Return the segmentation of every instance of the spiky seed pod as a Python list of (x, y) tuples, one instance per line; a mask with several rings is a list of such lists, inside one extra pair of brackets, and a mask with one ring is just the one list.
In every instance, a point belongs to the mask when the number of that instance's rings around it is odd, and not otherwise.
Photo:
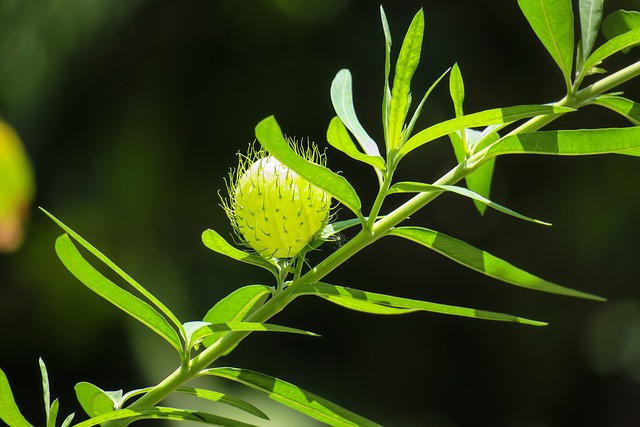
[[(230, 175), (229, 192), (229, 200), (224, 203), (225, 209), (236, 231), (244, 243), (266, 258), (290, 258), (299, 254), (305, 247), (322, 229), (329, 219), (331, 199), (327, 193), (293, 171), (262, 149), (241, 159), (238, 169)], [(318, 163), (323, 163), (324, 159), (315, 148), (305, 150), (302, 154), (309, 160)]]

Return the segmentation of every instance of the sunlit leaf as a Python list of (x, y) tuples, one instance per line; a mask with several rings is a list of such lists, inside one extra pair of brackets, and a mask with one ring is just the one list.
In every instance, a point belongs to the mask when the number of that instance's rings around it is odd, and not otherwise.
[(41, 207), (40, 209), (63, 229), (66, 233), (97, 258), (122, 278), (137, 291), (160, 310), (177, 328), (181, 328), (181, 323), (175, 315), (157, 298), (114, 263), (107, 257), (77, 233), (50, 213)]
[[(261, 305), (272, 292), (269, 287), (262, 285), (250, 285), (237, 289), (218, 302), (210, 309), (204, 317), (203, 321), (212, 324), (230, 322), (241, 322), (257, 307)], [(209, 346), (220, 338), (225, 333), (223, 332), (217, 334), (213, 334), (205, 338), (203, 342), (204, 346)]]
[(587, 58), (592, 51), (599, 31), (602, 18), (603, 4), (605, 0), (580, 0), (579, 5), (580, 18), (581, 36), (581, 51), (582, 58)]
[(49, 427), (56, 427), (57, 418), (59, 409), (59, 400), (55, 399), (51, 404), (47, 414), (46, 420), (46, 426)]
[(507, 262), (486, 252), (476, 248), (462, 241), (436, 231), (420, 227), (399, 227), (389, 231), (389, 235), (405, 238), (435, 251), (466, 267), (488, 276), (510, 284), (538, 291), (601, 301), (605, 299), (600, 297), (558, 285), (535, 276), (514, 266)]
[(67, 416), (63, 422), (60, 427), (69, 427), (71, 424), (75, 416), (75, 413), (71, 413), (71, 414)]
[[(306, 284), (296, 289), (296, 293), (302, 295), (317, 295), (335, 303), (341, 302), (344, 307), (362, 311), (367, 306), (369, 313), (382, 314), (402, 314), (417, 311), (421, 311), (486, 320), (512, 322), (536, 326), (544, 326), (546, 323), (519, 317), (508, 314), (442, 304), (381, 294), (324, 283)], [(390, 312), (381, 312), (375, 313), (375, 308), (385, 308), (404, 311)], [(353, 306), (348, 305), (349, 300)]]
[[(52, 419), (50, 414), (51, 408), (50, 386), (48, 374), (46, 366), (42, 358), (38, 358), (39, 366), (41, 374), (44, 405), (46, 418), (46, 423), (48, 427)], [(54, 424), (55, 426), (55, 419)]]
[(512, 210), (490, 200), (466, 188), (448, 185), (437, 185), (414, 182), (398, 182), (389, 189), (389, 193), (440, 192), (444, 191), (454, 193), (466, 197), (490, 207), (496, 210), (519, 219), (542, 225), (551, 225), (551, 224), (520, 214)]
[(383, 93), (382, 112), (382, 119), (385, 138), (388, 136), (389, 114), (391, 99), (391, 92), (389, 80), (391, 65), (391, 54), (392, 40), (388, 23), (383, 7), (380, 4), (380, 12), (385, 40), (385, 76)]
[(640, 12), (636, 11), (619, 10), (609, 14), (602, 24), (602, 31), (605, 37), (610, 40), (640, 27)]
[(250, 332), (280, 332), (297, 334), (311, 336), (319, 336), (311, 332), (289, 327), (277, 325), (253, 322), (226, 322), (224, 323), (208, 324), (202, 325), (193, 331), (190, 337), (190, 345), (206, 337), (223, 332), (237, 331)]
[(592, 101), (592, 104), (598, 105), (609, 109), (623, 116), (633, 124), (640, 127), (640, 104), (636, 102), (620, 96), (608, 95), (602, 95)]
[(176, 331), (160, 313), (147, 303), (121, 288), (105, 277), (84, 259), (67, 234), (63, 234), (56, 240), (55, 249), (58, 256), (65, 266), (77, 279), (94, 292), (139, 321), (147, 326), (170, 343), (177, 351), (181, 352), (180, 339)]
[(251, 254), (236, 248), (230, 244), (218, 233), (214, 230), (208, 229), (202, 233), (202, 240), (204, 245), (213, 251), (238, 261), (261, 267), (267, 270), (277, 278), (279, 277), (276, 264), (269, 260), (261, 256)]
[(203, 375), (213, 375), (241, 383), (266, 395), (273, 400), (307, 415), (315, 419), (333, 426), (344, 427), (380, 427), (380, 425), (364, 418), (329, 401), (283, 380), (250, 370), (224, 367), (226, 368), (213, 368), (203, 371)]
[(414, 17), (405, 36), (398, 58), (395, 69), (392, 90), (392, 95), (389, 110), (389, 122), (387, 140), (388, 147), (387, 151), (390, 152), (394, 150), (402, 143), (401, 139), (402, 131), (405, 125), (405, 120), (410, 106), (409, 103), (411, 81), (420, 59), (424, 29), (424, 16), (422, 8)]
[(358, 150), (348, 133), (343, 123), (339, 117), (334, 117), (330, 123), (327, 132), (327, 142), (335, 148), (341, 151), (350, 157), (354, 159), (368, 164), (380, 171), (384, 171), (386, 167), (383, 157), (377, 156), (371, 156), (363, 153)]
[(449, 73), (450, 69), (447, 69), (429, 88), (426, 92), (421, 101), (417, 107), (411, 119), (404, 132), (404, 138), (408, 138), (412, 133), (416, 123), (422, 111), (424, 105), (426, 101), (431, 93), (435, 88), (440, 81)]
[(6, 423), (10, 427), (33, 427), (24, 417), (20, 411), (16, 403), (8, 380), (4, 372), (0, 368), (0, 419)]
[(511, 107), (492, 109), (466, 115), (439, 123), (429, 127), (419, 132), (410, 138), (400, 150), (400, 154), (403, 156), (422, 145), (443, 136), (468, 128), (479, 127), (512, 122), (523, 119), (537, 116), (555, 114), (562, 114), (570, 112), (575, 110), (569, 108), (539, 105), (524, 105)]
[(270, 418), (263, 412), (253, 405), (245, 401), (226, 394), (200, 388), (186, 387), (179, 387), (176, 391), (180, 393), (191, 395), (199, 398), (224, 404), (234, 407), (257, 417), (267, 420)]
[(204, 412), (164, 407), (153, 407), (155, 408), (141, 410), (121, 409), (94, 417), (90, 419), (74, 425), (74, 427), (89, 427), (103, 424), (109, 421), (122, 420), (127, 420), (127, 425), (135, 421), (151, 419), (182, 421), (190, 421), (204, 423), (226, 427), (257, 427), (259, 426)]
[(274, 117), (270, 116), (262, 121), (256, 126), (255, 133), (259, 142), (270, 154), (301, 176), (325, 191), (352, 211), (361, 218), (361, 202), (357, 193), (344, 177), (333, 172), (325, 167), (308, 161), (294, 151), (284, 137), (280, 128)]
[(630, 127), (626, 128), (614, 128), (552, 131), (541, 131), (514, 135), (503, 138), (488, 148), (487, 156), (492, 157), (507, 154), (536, 154), (573, 156), (578, 155), (591, 155), (613, 153), (633, 155), (639, 155), (637, 151), (640, 147), (640, 127)]
[(98, 387), (88, 382), (79, 382), (74, 388), (78, 401), (85, 412), (91, 417), (98, 416), (115, 410), (116, 402), (104, 391)]
[(464, 84), (461, 72), (457, 63), (452, 67), (450, 74), (449, 85), (450, 95), (454, 106), (455, 116), (459, 117), (464, 115), (463, 110), (463, 104), (465, 96), (465, 91)]
[(568, 89), (571, 85), (570, 81), (572, 72), (574, 49), (574, 26), (572, 4), (571, 0), (518, 0), (519, 5), (527, 20), (542, 43), (562, 71)]
[(353, 103), (352, 84), (352, 77), (348, 69), (342, 69), (336, 75), (331, 86), (331, 98), (334, 109), (337, 115), (351, 132), (359, 143), (366, 154), (374, 157), (380, 155), (377, 145), (373, 139), (369, 136), (360, 123), (357, 117)]
[(640, 43), (640, 28), (635, 29), (615, 37), (605, 43), (593, 52), (590, 57), (586, 60), (583, 68), (585, 71), (591, 69), (610, 56), (618, 52), (623, 51)]
[(35, 182), (33, 170), (24, 147), (16, 132), (6, 123), (0, 120), (0, 253), (16, 250), (20, 245), (23, 239), (24, 228), (29, 209), (35, 190)]

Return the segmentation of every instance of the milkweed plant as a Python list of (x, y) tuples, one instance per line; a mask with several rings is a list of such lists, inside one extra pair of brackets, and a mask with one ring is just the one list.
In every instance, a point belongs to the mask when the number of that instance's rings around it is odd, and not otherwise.
[[(256, 140), (226, 180), (227, 194), (221, 194), (221, 204), (235, 232), (230, 239), (209, 228), (202, 235), (203, 244), (218, 255), (268, 270), (273, 276), (273, 284), (241, 286), (213, 305), (201, 320), (183, 322), (164, 304), (75, 231), (47, 211), (43, 211), (65, 231), (55, 242), (55, 251), (64, 265), (81, 283), (162, 337), (179, 355), (179, 366), (155, 386), (126, 391), (107, 391), (88, 382), (79, 382), (74, 389), (85, 416), (68, 415), (61, 423), (62, 427), (123, 426), (145, 419), (194, 421), (222, 426), (248, 426), (255, 425), (212, 413), (162, 406), (164, 399), (177, 392), (232, 406), (261, 420), (269, 416), (253, 404), (221, 392), (193, 386), (191, 381), (200, 377), (220, 377), (259, 391), (275, 401), (332, 426), (377, 426), (381, 425), (325, 399), (287, 381), (245, 368), (225, 366), (224, 358), (253, 332), (278, 332), (314, 336), (314, 333), (273, 323), (271, 319), (301, 296), (315, 296), (352, 310), (381, 315), (399, 315), (421, 311), (538, 326), (546, 323), (509, 314), (442, 304), (371, 292), (325, 281), (326, 276), (370, 244), (389, 237), (407, 240), (448, 257), (461, 265), (498, 280), (532, 290), (600, 301), (601, 297), (546, 281), (466, 242), (420, 225), (403, 224), (444, 192), (471, 199), (480, 214), (488, 208), (543, 226), (549, 225), (489, 200), (496, 157), (514, 154), (574, 156), (612, 153), (640, 157), (640, 105), (622, 95), (616, 87), (640, 75), (640, 60), (615, 71), (606, 69), (608, 58), (640, 43), (640, 12), (618, 11), (603, 19), (603, 0), (580, 0), (576, 6), (579, 34), (574, 34), (574, 6), (570, 0), (518, 0), (523, 15), (558, 67), (556, 78), (562, 78), (567, 92), (560, 100), (541, 105), (518, 105), (468, 113), (464, 111), (465, 86), (460, 68), (456, 63), (434, 82), (416, 104), (411, 91), (412, 78), (420, 60), (424, 29), (423, 10), (415, 14), (403, 39), (392, 74), (392, 37), (384, 12), (380, 7), (385, 53), (381, 116), (383, 138), (376, 142), (358, 121), (354, 103), (351, 72), (345, 68), (337, 72), (329, 90), (336, 115), (328, 122), (327, 149), (287, 138), (273, 115), (262, 120), (255, 127)], [(427, 143), (441, 143), (448, 137), (457, 164), (435, 182), (399, 182), (393, 177), (405, 158)], [(567, 130), (542, 130), (546, 125), (589, 104), (604, 107), (627, 118), (632, 127)], [(340, 153), (372, 167), (371, 179), (378, 192), (370, 206), (364, 206), (357, 192), (344, 176), (327, 168), (326, 158)], [(455, 117), (416, 131), (415, 127), (431, 91), (443, 80), (447, 81)], [(4, 372), (0, 371), (0, 418), (11, 427), (32, 426), (20, 412)], [(58, 426), (59, 400), (51, 400), (46, 365), (41, 361), (46, 420), (46, 427)], [(111, 269), (130, 286), (126, 289), (109, 280), (88, 262), (78, 245)], [(322, 245), (347, 230), (354, 236), (336, 249), (322, 252)], [(313, 265), (307, 255), (312, 251), (320, 256), (321, 260)], [(596, 48), (595, 42), (602, 30), (606, 40)], [(387, 197), (397, 194), (391, 209)], [(397, 197), (405, 197), (399, 207)]]

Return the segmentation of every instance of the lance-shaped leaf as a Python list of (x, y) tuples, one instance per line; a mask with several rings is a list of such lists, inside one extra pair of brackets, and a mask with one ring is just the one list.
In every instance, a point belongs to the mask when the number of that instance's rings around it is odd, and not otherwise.
[(369, 136), (360, 123), (356, 114), (353, 101), (352, 84), (352, 78), (349, 70), (343, 69), (336, 74), (331, 86), (331, 98), (334, 109), (337, 115), (356, 138), (359, 143), (366, 154), (372, 156), (379, 156), (380, 152), (374, 140)]
[(429, 88), (426, 92), (421, 101), (414, 112), (414, 113), (404, 132), (403, 138), (408, 138), (412, 133), (416, 123), (422, 111), (424, 105), (429, 96), (433, 90), (442, 79), (449, 73), (450, 69), (446, 69), (441, 75)]
[(345, 178), (320, 165), (308, 161), (294, 151), (286, 140), (274, 116), (262, 120), (256, 127), (255, 132), (258, 142), (273, 156), (298, 174), (325, 191), (348, 208), (358, 216), (362, 218), (360, 197)]
[(126, 424), (128, 425), (136, 421), (150, 419), (199, 422), (218, 426), (229, 427), (259, 427), (255, 425), (204, 412), (164, 407), (153, 407), (155, 408), (141, 410), (121, 409), (97, 416), (77, 424), (73, 427), (90, 427), (103, 424), (109, 421), (122, 420), (127, 420)]
[(191, 395), (199, 398), (224, 404), (230, 406), (234, 407), (257, 417), (267, 420), (269, 420), (269, 417), (259, 409), (253, 405), (245, 401), (226, 394), (200, 388), (186, 387), (179, 387), (176, 391), (180, 393)]
[(488, 148), (486, 155), (490, 157), (507, 154), (535, 154), (575, 156), (580, 155), (590, 155), (614, 153), (639, 156), (640, 142), (640, 127), (630, 127), (626, 128), (614, 128), (552, 131), (541, 131), (510, 136), (503, 138)]
[(636, 126), (640, 126), (640, 104), (624, 97), (615, 95), (601, 95), (591, 102), (592, 104), (601, 106), (609, 109), (623, 116), (633, 124)]
[(391, 65), (391, 55), (392, 39), (387, 19), (383, 8), (381, 4), (380, 9), (381, 21), (383, 29), (385, 41), (385, 72), (382, 107), (382, 119), (385, 138), (387, 138), (388, 133), (390, 102), (391, 104), (391, 92), (389, 80)]
[(202, 372), (203, 375), (213, 375), (241, 383), (266, 395), (273, 400), (307, 415), (315, 419), (333, 426), (340, 427), (380, 427), (380, 425), (335, 404), (321, 397), (300, 388), (290, 383), (268, 375), (245, 369), (222, 367), (208, 369)]
[(121, 288), (98, 272), (91, 264), (84, 259), (67, 234), (63, 234), (56, 240), (55, 249), (58, 256), (68, 270), (82, 283), (91, 290), (145, 325), (169, 342), (181, 354), (181, 343), (177, 332), (160, 313), (147, 303)]
[(619, 10), (612, 13), (606, 18), (602, 24), (602, 32), (607, 39), (611, 39), (640, 27), (640, 12), (636, 11)]
[(402, 131), (405, 125), (405, 121), (410, 105), (410, 87), (412, 78), (419, 63), (421, 52), (424, 29), (424, 16), (422, 8), (414, 17), (406, 34), (399, 54), (394, 73), (391, 100), (389, 110), (387, 144), (387, 152), (392, 152), (402, 143), (401, 139)]
[(316, 334), (311, 332), (289, 327), (277, 325), (254, 322), (230, 322), (211, 324), (204, 322), (205, 324), (200, 325), (201, 322), (195, 322), (198, 326), (193, 330), (191, 331), (189, 345), (192, 346), (201, 339), (222, 332), (238, 331), (245, 332), (280, 332), (297, 334), (311, 336), (319, 336)]
[(594, 67), (607, 58), (618, 52), (623, 51), (640, 43), (640, 28), (637, 28), (617, 36), (609, 40), (593, 52), (586, 60), (583, 69), (585, 72)]
[(399, 227), (389, 231), (389, 235), (405, 238), (435, 251), (466, 267), (491, 277), (513, 285), (539, 291), (600, 301), (605, 299), (594, 295), (564, 287), (542, 279), (516, 267), (505, 261), (486, 252), (476, 248), (462, 241), (436, 231), (420, 227)]
[(572, 5), (571, 0), (517, 0), (520, 8), (539, 39), (562, 71), (567, 88), (571, 88), (571, 75), (573, 62), (574, 28)]
[(69, 227), (43, 208), (39, 208), (55, 222), (69, 235), (93, 255), (106, 265), (133, 287), (137, 291), (161, 311), (177, 328), (181, 328), (181, 323), (175, 315), (157, 298), (114, 263), (101, 252)]
[(75, 413), (72, 413), (66, 417), (60, 427), (69, 427), (71, 424), (75, 416)]
[(381, 294), (319, 282), (314, 284), (306, 284), (296, 290), (296, 294), (303, 295), (316, 295), (348, 308), (373, 314), (404, 314), (419, 311), (431, 312), (435, 313), (487, 320), (513, 322), (536, 326), (544, 326), (546, 323), (515, 316), (508, 314), (442, 304)]
[(4, 372), (0, 368), (0, 419), (6, 423), (10, 427), (32, 427), (32, 425), (25, 419), (16, 403), (8, 380)]
[(419, 132), (410, 138), (400, 150), (400, 154), (403, 156), (422, 145), (443, 136), (468, 128), (481, 127), (512, 122), (519, 120), (538, 116), (556, 114), (564, 114), (575, 110), (569, 108), (539, 105), (525, 105), (511, 107), (492, 109), (466, 115), (439, 123), (431, 126)]
[[(207, 313), (202, 320), (209, 323), (240, 322), (244, 320), (249, 314), (263, 303), (271, 293), (271, 289), (263, 285), (249, 285), (236, 290), (215, 304)], [(219, 339), (225, 332), (217, 334), (213, 334), (204, 339), (203, 344), (207, 347)]]
[(204, 245), (213, 251), (238, 261), (264, 268), (271, 273), (278, 279), (279, 277), (277, 267), (275, 263), (261, 256), (251, 254), (236, 248), (230, 244), (217, 232), (211, 229), (207, 229), (202, 234), (202, 240)]
[(384, 171), (386, 167), (384, 160), (381, 156), (373, 156), (365, 154), (359, 151), (348, 133), (342, 121), (339, 117), (334, 117), (330, 123), (327, 132), (327, 142), (335, 148), (341, 151), (353, 159), (369, 164), (379, 171)]
[[(50, 386), (48, 374), (46, 366), (42, 358), (39, 358), (39, 365), (41, 374), (44, 405), (45, 408), (46, 422), (47, 427), (51, 424), (51, 407)], [(55, 427), (55, 418), (53, 421), (54, 427)]]
[(451, 192), (466, 197), (490, 207), (496, 210), (519, 219), (542, 225), (550, 226), (552, 224), (535, 219), (518, 213), (512, 210), (490, 200), (466, 188), (448, 185), (438, 185), (415, 182), (398, 182), (389, 189), (389, 193), (442, 192), (442, 191)]
[(603, 6), (604, 0), (580, 0), (579, 5), (581, 36), (581, 57), (586, 58), (591, 54), (595, 41), (599, 32), (602, 16)]

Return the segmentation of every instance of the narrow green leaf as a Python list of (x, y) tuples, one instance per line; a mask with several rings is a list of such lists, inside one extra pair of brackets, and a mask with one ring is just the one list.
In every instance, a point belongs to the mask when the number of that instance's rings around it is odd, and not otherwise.
[(343, 69), (336, 74), (331, 86), (331, 98), (334, 109), (337, 115), (351, 132), (359, 143), (366, 154), (372, 156), (379, 156), (380, 152), (374, 140), (369, 136), (360, 123), (356, 114), (353, 101), (352, 86), (352, 78), (349, 70)]
[(93, 255), (105, 264), (154, 305), (178, 328), (181, 328), (181, 323), (175, 315), (158, 299), (119, 267), (92, 245), (69, 227), (43, 208), (39, 208), (55, 222), (70, 236)]
[(100, 388), (88, 382), (79, 382), (74, 388), (78, 402), (89, 417), (95, 417), (115, 410), (115, 406), (116, 402)]
[(346, 179), (325, 167), (308, 161), (296, 153), (285, 139), (279, 126), (274, 117), (270, 116), (259, 123), (255, 130), (256, 137), (262, 146), (273, 156), (298, 174), (325, 191), (352, 211), (359, 217), (362, 217), (361, 208), (361, 201), (356, 192)]
[(401, 137), (409, 107), (410, 87), (412, 78), (418, 65), (420, 59), (424, 29), (424, 15), (421, 8), (414, 17), (406, 34), (399, 54), (395, 69), (392, 90), (392, 94), (389, 111), (389, 122), (387, 142), (387, 152), (393, 151), (402, 144)]
[(241, 383), (266, 395), (273, 400), (307, 415), (315, 419), (337, 427), (380, 427), (380, 425), (364, 418), (329, 401), (283, 380), (250, 370), (245, 369), (220, 367), (208, 369), (202, 372), (203, 375), (213, 375)]
[(464, 115), (463, 110), (463, 104), (465, 96), (465, 92), (464, 83), (462, 77), (461, 72), (457, 63), (455, 63), (451, 70), (449, 84), (450, 95), (454, 106), (455, 116), (459, 117)]
[(406, 314), (418, 311), (418, 309), (398, 308), (380, 304), (374, 302), (347, 297), (347, 298), (339, 296), (323, 296), (323, 298), (335, 304), (351, 310), (372, 314), (381, 315), (397, 315)]
[(389, 189), (389, 193), (396, 193), (435, 192), (440, 192), (445, 191), (454, 193), (466, 197), (490, 207), (496, 210), (519, 219), (542, 225), (550, 226), (551, 224), (520, 214), (512, 210), (490, 200), (466, 188), (456, 186), (444, 185), (438, 185), (415, 182), (398, 182)]
[(21, 413), (16, 403), (8, 380), (4, 372), (0, 368), (0, 419), (6, 423), (10, 427), (33, 427), (24, 417)]
[(199, 388), (187, 387), (180, 387), (175, 391), (194, 396), (199, 398), (224, 404), (234, 407), (257, 417), (267, 420), (270, 418), (263, 412), (253, 405), (243, 400), (221, 393), (209, 390)]
[(609, 109), (621, 115), (631, 122), (634, 126), (640, 126), (640, 104), (636, 102), (620, 96), (608, 95), (601, 95), (592, 102), (592, 104), (598, 105)]
[[(372, 306), (393, 308), (397, 310), (406, 310), (405, 313), (421, 311), (486, 320), (512, 322), (535, 326), (544, 326), (546, 323), (519, 317), (507, 314), (441, 304), (381, 294), (323, 283), (302, 285), (295, 293), (302, 295), (315, 295), (327, 298), (333, 302), (339, 301), (343, 302), (348, 300), (370, 305), (370, 313), (374, 313)], [(355, 309), (363, 308), (365, 305), (358, 305)], [(393, 314), (391, 313), (375, 313), (379, 314)], [(343, 305), (348, 308), (352, 308), (345, 304)]]
[(50, 387), (47, 369), (45, 364), (41, 357), (38, 359), (41, 375), (42, 381), (42, 385), (44, 404), (45, 409), (46, 421), (48, 427), (50, 423), (51, 413), (50, 415), (51, 408)]
[[(388, 135), (389, 121), (389, 114), (391, 99), (391, 92), (389, 80), (391, 65), (391, 55), (392, 39), (387, 19), (382, 5), (380, 5), (380, 12), (383, 29), (385, 40), (385, 72), (384, 87), (382, 107), (382, 118), (384, 134), (386, 139)], [(385, 138), (385, 143), (388, 143)]]
[(417, 107), (409, 123), (405, 129), (403, 138), (409, 138), (412, 133), (416, 123), (422, 111), (424, 105), (426, 101), (431, 93), (435, 88), (440, 81), (449, 73), (450, 69), (447, 69), (429, 88), (423, 97), (421, 101)]
[(61, 427), (69, 427), (74, 419), (75, 413), (72, 413), (66, 417), (61, 425)]
[(468, 128), (478, 127), (513, 122), (519, 120), (538, 116), (554, 114), (564, 114), (575, 110), (569, 108), (538, 105), (525, 105), (511, 107), (492, 109), (470, 114), (444, 121), (429, 127), (419, 132), (409, 139), (399, 152), (403, 156), (422, 145), (443, 136)]
[(612, 153), (636, 155), (633, 150), (640, 150), (640, 127), (629, 127), (627, 128), (614, 128), (554, 131), (541, 131), (510, 136), (503, 138), (488, 148), (487, 156), (492, 157), (507, 154), (537, 154), (574, 156), (579, 155), (592, 155)]
[(561, 286), (537, 277), (512, 265), (505, 261), (462, 241), (433, 230), (420, 227), (401, 227), (390, 230), (389, 235), (405, 238), (435, 251), (466, 267), (491, 277), (513, 285), (539, 291), (600, 301), (605, 300), (597, 296)]
[(327, 140), (331, 146), (341, 151), (352, 158), (370, 165), (380, 171), (384, 171), (386, 168), (385, 162), (383, 158), (379, 156), (371, 156), (363, 153), (358, 150), (348, 133), (343, 123), (339, 117), (334, 117), (330, 123), (327, 132)]
[[(262, 304), (272, 292), (271, 288), (263, 285), (249, 285), (236, 290), (215, 304), (207, 313), (202, 320), (211, 324), (230, 322), (241, 322), (254, 310)], [(204, 339), (203, 343), (207, 348), (226, 333), (223, 332), (218, 334), (213, 334)]]
[(89, 427), (103, 424), (109, 421), (122, 420), (128, 420), (127, 425), (135, 421), (147, 419), (153, 419), (200, 422), (225, 427), (258, 427), (258, 426), (204, 412), (164, 407), (155, 407), (151, 409), (138, 410), (122, 409), (97, 416), (83, 422), (74, 425), (74, 427)]
[(176, 331), (160, 313), (147, 303), (124, 290), (105, 277), (84, 259), (67, 234), (63, 234), (56, 240), (55, 249), (58, 256), (66, 267), (77, 279), (94, 292), (139, 321), (147, 326), (170, 343), (177, 351), (181, 353), (180, 339)]
[(239, 331), (246, 332), (280, 332), (297, 334), (311, 336), (319, 336), (316, 334), (311, 332), (289, 327), (255, 322), (227, 322), (223, 323), (210, 324), (206, 323), (193, 331), (190, 338), (190, 346), (193, 346), (195, 343), (204, 338), (213, 335), (217, 335), (221, 332)]
[[(480, 149), (498, 140), (499, 136), (496, 132), (492, 132), (486, 135), (482, 132), (472, 129), (465, 129), (464, 131), (448, 134), (459, 164), (466, 158), (466, 153), (462, 151), (466, 145), (468, 152), (472, 152), (476, 149)], [(489, 198), (495, 163), (495, 159), (491, 159), (464, 178), (468, 188), (481, 196), (485, 198)], [(474, 205), (481, 215), (484, 215), (487, 205), (479, 200), (474, 200)], [(466, 136), (464, 140), (461, 138), (461, 134)]]
[(572, 6), (571, 0), (517, 0), (520, 8), (539, 39), (562, 71), (567, 88), (571, 88), (571, 78), (574, 50), (574, 26)]
[(631, 31), (640, 27), (640, 12), (636, 11), (619, 10), (612, 13), (606, 18), (602, 24), (602, 31), (605, 37), (610, 40), (618, 36)]
[(235, 260), (263, 268), (270, 272), (278, 279), (279, 277), (277, 266), (274, 262), (258, 255), (254, 255), (236, 248), (230, 244), (218, 233), (211, 229), (207, 229), (202, 234), (202, 241), (205, 246), (213, 251), (226, 256)]
[(59, 410), (59, 400), (55, 399), (51, 405), (47, 414), (47, 421), (46, 423), (47, 427), (56, 427), (57, 418)]
[(616, 53), (630, 48), (640, 43), (640, 28), (637, 28), (615, 37), (605, 43), (593, 52), (585, 62), (583, 68), (585, 72), (595, 67), (607, 58)]
[(581, 35), (581, 46), (582, 58), (588, 58), (593, 49), (599, 31), (602, 18), (603, 6), (604, 0), (580, 0), (579, 4)]

